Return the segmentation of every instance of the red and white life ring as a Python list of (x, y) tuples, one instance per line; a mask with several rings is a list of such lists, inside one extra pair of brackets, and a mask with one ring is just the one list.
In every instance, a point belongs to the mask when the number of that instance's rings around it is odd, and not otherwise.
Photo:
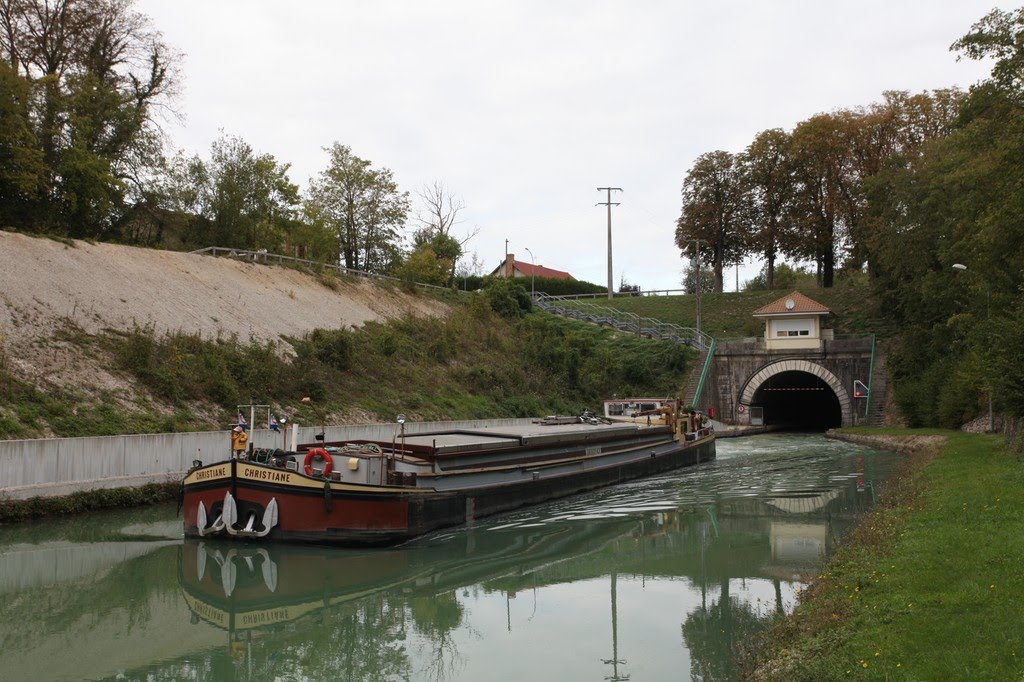
[(740, 404), (737, 408), (737, 412), (741, 414), (745, 413), (746, 409), (745, 405)]
[(324, 461), (324, 467), (322, 471), (319, 475), (325, 478), (330, 475), (333, 465), (333, 460), (329, 453), (324, 448), (313, 448), (308, 451), (304, 461), (304, 470), (307, 476), (312, 476), (316, 475), (312, 467), (312, 462), (318, 457)]

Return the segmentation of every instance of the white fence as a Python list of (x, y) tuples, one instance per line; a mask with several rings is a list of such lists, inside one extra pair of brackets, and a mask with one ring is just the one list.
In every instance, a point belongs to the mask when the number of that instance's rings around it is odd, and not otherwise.
[[(66, 495), (77, 491), (104, 488), (141, 486), (147, 483), (173, 481), (181, 478), (194, 459), (210, 462), (227, 459), (230, 451), (230, 431), (224, 431), (96, 437), (0, 441), (0, 499), (22, 499)], [(365, 440), (391, 441), (395, 438), (397, 425), (390, 423), (352, 426), (327, 426), (324, 433), (326, 441)], [(406, 435), (429, 431), (458, 428), (499, 427), (530, 423), (531, 419), (498, 419), (500, 420), (406, 423)], [(263, 448), (283, 447), (283, 435), (266, 429), (256, 429), (249, 432), (252, 445)], [(306, 426), (295, 429), (299, 443), (313, 442), (321, 427)], [(293, 427), (288, 427), (289, 448), (293, 442)]]

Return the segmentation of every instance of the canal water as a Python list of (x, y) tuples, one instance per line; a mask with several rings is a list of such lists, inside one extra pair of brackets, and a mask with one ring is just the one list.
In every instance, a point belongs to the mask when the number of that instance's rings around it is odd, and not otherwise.
[(91, 515), (76, 519), (0, 527), (0, 680), (727, 680), (736, 672), (736, 646), (794, 607), (796, 593), (861, 512), (869, 508), (899, 459), (897, 455), (808, 435), (785, 434), (719, 440), (717, 461), (661, 476), (556, 501), (422, 538), (399, 548), (360, 551), (298, 546), (256, 546), (184, 540), (174, 506)]

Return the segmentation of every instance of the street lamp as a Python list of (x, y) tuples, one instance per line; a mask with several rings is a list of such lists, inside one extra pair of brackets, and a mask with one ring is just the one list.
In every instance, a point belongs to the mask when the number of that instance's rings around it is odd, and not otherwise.
[(325, 420), (324, 416), (308, 395), (300, 399), (301, 403), (309, 405), (313, 409), (314, 413), (318, 416), (321, 422), (321, 433), (314, 436), (316, 440), (323, 442), (325, 439)]
[[(992, 386), (991, 377), (988, 377), (988, 433), (994, 432), (994, 420), (993, 407)], [(990, 301), (990, 289), (986, 281), (986, 326), (990, 327), (991, 318)], [(965, 265), (960, 263), (954, 263), (951, 268), (959, 272), (968, 272), (969, 268)]]
[(531, 272), (531, 299), (533, 299), (534, 295), (535, 263), (534, 255), (528, 247), (524, 247), (527, 252), (531, 255), (531, 263), (532, 267)]

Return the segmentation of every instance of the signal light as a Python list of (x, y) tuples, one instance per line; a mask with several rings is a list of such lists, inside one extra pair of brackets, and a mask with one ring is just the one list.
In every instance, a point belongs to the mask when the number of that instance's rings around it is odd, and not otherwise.
[(854, 380), (854, 398), (866, 398), (868, 391), (867, 386), (860, 380)]

